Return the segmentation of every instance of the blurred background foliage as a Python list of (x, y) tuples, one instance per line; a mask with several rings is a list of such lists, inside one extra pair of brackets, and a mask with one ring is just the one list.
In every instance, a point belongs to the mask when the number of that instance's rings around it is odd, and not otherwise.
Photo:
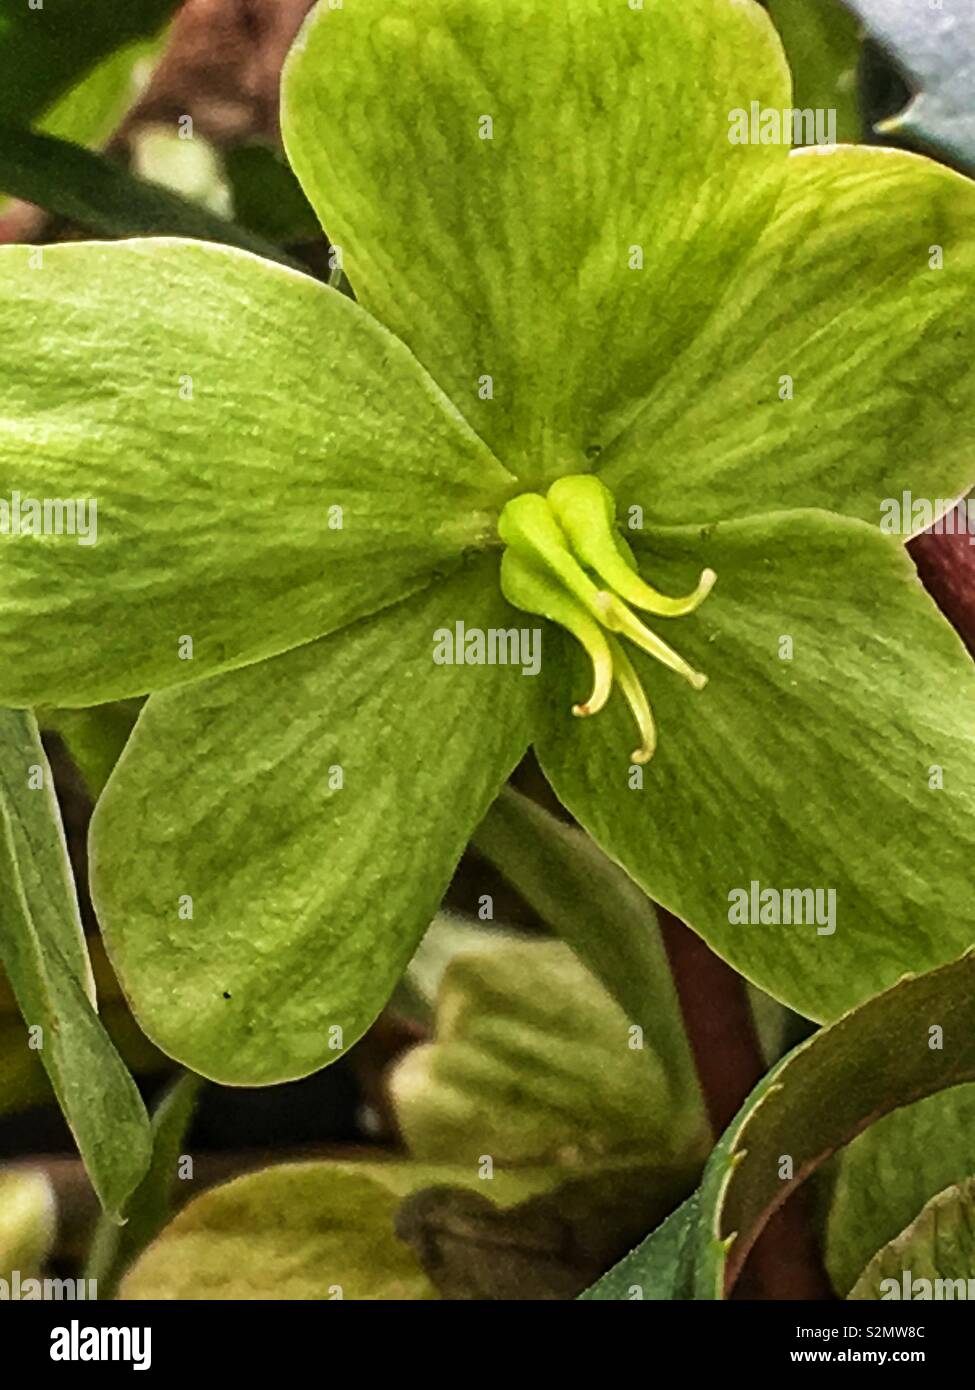
[[(444, 904), (389, 1008), (351, 1053), (308, 1080), (262, 1090), (226, 1089), (184, 1075), (141, 1034), (98, 943), (86, 882), (85, 837), (91, 810), (139, 714), (139, 701), (87, 711), (40, 711), (106, 1027), (154, 1113), (154, 1164), (132, 1199), (123, 1229), (102, 1216), (6, 981), (0, 976), (0, 1278), (14, 1270), (97, 1276), (103, 1296), (200, 1298), (575, 1297), (694, 1191), (714, 1141), (755, 1082), (811, 1027), (744, 983), (656, 909), (554, 806), (535, 767), (527, 762), (461, 862)], [(328, 243), (281, 152), (278, 113), (279, 70), (311, 0), (45, 0), (45, 27), (17, 0), (0, 0), (0, 243), (157, 233), (202, 236), (244, 246), (329, 278)], [(739, 1296), (847, 1296), (881, 1248), (905, 1233), (929, 1254), (936, 1219), (958, 1221), (971, 1204), (975, 1086), (959, 1085), (894, 1111), (843, 1148), (802, 1196), (779, 1213), (740, 1280)], [(797, 107), (834, 107), (839, 141), (913, 140), (911, 130), (874, 130), (909, 99), (904, 67), (863, 36), (857, 17), (836, 0), (767, 0), (795, 73)], [(971, 646), (972, 558), (948, 535), (911, 543), (922, 577)], [(735, 1038), (712, 1031), (710, 1057), (692, 1045), (717, 989), (739, 1000)], [(703, 985), (698, 995), (675, 988), (673, 966), (691, 959)], [(634, 999), (632, 980), (648, 978), (656, 987)], [(796, 1275), (782, 1249), (809, 1265)]]

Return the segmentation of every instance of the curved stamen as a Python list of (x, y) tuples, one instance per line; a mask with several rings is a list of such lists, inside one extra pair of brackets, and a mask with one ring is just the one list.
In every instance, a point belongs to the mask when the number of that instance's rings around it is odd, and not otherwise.
[(552, 509), (576, 556), (589, 568), (597, 573), (607, 586), (629, 603), (656, 616), (679, 617), (693, 612), (706, 598), (716, 579), (715, 572), (708, 568), (703, 571), (694, 592), (681, 597), (671, 597), (661, 593), (643, 580), (637, 571), (636, 561), (630, 548), (615, 529), (615, 504), (612, 494), (599, 479), (592, 475), (562, 477), (550, 486), (547, 497)]
[(617, 681), (626, 699), (638, 728), (642, 743), (631, 755), (631, 761), (636, 764), (646, 764), (653, 756), (657, 741), (656, 728), (649, 702), (639, 678), (625, 651), (617, 641), (610, 639)]
[(648, 628), (613, 594), (601, 590), (597, 600), (604, 626), (627, 637), (648, 654), (684, 678), (697, 690), (704, 689), (709, 678), (692, 668), (680, 655)]
[(510, 548), (503, 553), (501, 564), (501, 590), (507, 600), (521, 610), (539, 614), (562, 627), (572, 635), (588, 653), (593, 667), (593, 690), (587, 701), (572, 706), (572, 714), (583, 717), (598, 713), (605, 705), (611, 693), (613, 677), (613, 662), (609, 639), (583, 606), (570, 595), (544, 570)]
[(514, 607), (539, 615), (569, 631), (589, 655), (593, 669), (593, 690), (587, 701), (573, 705), (573, 714), (584, 718), (604, 708), (616, 680), (627, 702), (642, 738), (631, 759), (638, 764), (651, 760), (656, 744), (656, 731), (651, 708), (638, 675), (623, 646), (610, 633), (625, 637), (701, 691), (708, 680), (636, 617), (626, 602), (660, 616), (679, 616), (694, 611), (714, 585), (714, 572), (705, 568), (694, 593), (676, 599), (663, 595), (641, 580), (632, 551), (615, 529), (615, 505), (611, 493), (591, 474), (558, 479), (545, 497), (537, 493), (522, 493), (504, 505), (497, 528), (505, 547), (501, 562), (501, 590)]

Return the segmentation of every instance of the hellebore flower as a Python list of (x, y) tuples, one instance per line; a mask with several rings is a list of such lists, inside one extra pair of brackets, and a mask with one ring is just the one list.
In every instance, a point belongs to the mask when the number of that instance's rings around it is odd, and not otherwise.
[[(967, 906), (975, 837), (973, 687), (967, 654), (920, 587), (902, 544), (877, 526), (885, 497), (958, 497), (975, 474), (975, 185), (925, 158), (878, 148), (808, 149), (729, 140), (730, 112), (790, 106), (790, 74), (769, 17), (751, 0), (440, 0), (350, 0), (311, 17), (286, 68), (282, 123), (289, 157), (347, 271), (359, 302), (296, 273), (228, 248), (165, 239), (0, 252), (0, 461), (8, 493), (98, 499), (98, 544), (32, 535), (0, 537), (0, 702), (81, 707), (153, 691), (97, 809), (92, 832), (92, 893), (113, 962), (143, 1028), (165, 1051), (218, 1080), (256, 1084), (305, 1074), (364, 1032), (389, 996), (481, 815), (531, 744), (559, 798), (630, 875), (764, 989), (815, 1019), (827, 1019), (899, 977), (955, 957), (974, 938)], [(458, 625), (481, 634), (535, 625), (543, 631), (542, 667), (434, 662), (435, 633)], [(751, 888), (836, 891), (836, 928), (730, 920), (729, 900)], [(637, 613), (642, 581), (657, 594), (691, 597)], [(678, 655), (664, 669), (637, 622)]]

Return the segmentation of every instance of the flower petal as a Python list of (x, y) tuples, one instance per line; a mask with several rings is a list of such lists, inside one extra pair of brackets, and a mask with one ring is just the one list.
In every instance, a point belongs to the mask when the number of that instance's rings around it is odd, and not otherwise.
[[(0, 252), (0, 703), (90, 705), (200, 677), (281, 652), (394, 602), (493, 534), (493, 508), (513, 483), (405, 349), (347, 298), (303, 276), (234, 249), (195, 242), (148, 240), (123, 243), (8, 248)], [(13, 534), (28, 501), (47, 506), (54, 526), (66, 499), (86, 500), (75, 526), (92, 534)]]
[[(656, 537), (647, 575), (675, 588), (706, 561), (719, 573), (715, 589), (701, 609), (667, 629), (681, 653), (711, 678), (701, 694), (637, 652), (634, 658), (659, 718), (659, 747), (640, 785), (628, 760), (634, 734), (619, 696), (596, 718), (576, 722), (566, 715), (572, 694), (583, 681), (581, 657), (566, 674), (559, 716), (549, 719), (538, 753), (559, 798), (650, 895), (695, 928), (721, 956), (778, 999), (816, 1020), (827, 1020), (910, 971), (924, 970), (956, 957), (975, 940), (970, 888), (975, 836), (975, 680), (968, 655), (922, 590), (904, 550), (861, 523), (806, 511)], [(759, 895), (771, 889), (765, 921), (752, 921), (752, 884)], [(791, 918), (804, 914), (804, 924), (785, 925), (786, 890), (805, 891), (805, 900), (789, 899)]]
[(905, 488), (927, 499), (953, 499), (966, 492), (975, 476), (975, 304), (975, 183), (920, 156), (888, 149), (837, 147), (795, 152), (774, 218), (699, 336), (654, 387), (642, 413), (601, 462), (600, 472), (622, 506), (642, 505), (648, 520), (663, 526), (718, 520), (800, 507), (822, 508), (880, 523), (885, 499), (900, 499)]
[(434, 633), (459, 621), (478, 628), (507, 627), (512, 614), (497, 592), (497, 561), (484, 558), (462, 574), (327, 639), (237, 672), (151, 697), (96, 809), (92, 833), (93, 897), (114, 966), (139, 1022), (153, 1041), (196, 1071), (229, 1084), (264, 1084), (304, 1075), (336, 1059), (365, 1031), (384, 1004), (429, 922), (472, 831), (530, 740), (529, 716), (537, 683), (513, 666), (434, 665)]
[(621, 428), (690, 333), (706, 319), (731, 270), (755, 239), (769, 212), (785, 162), (785, 146), (730, 144), (729, 114), (752, 100), (781, 109), (789, 104), (790, 80), (781, 47), (766, 14), (748, 0), (649, 0), (638, 10), (614, 0), (358, 0), (337, 10), (321, 4), (300, 38), (286, 70), (282, 119), (289, 158), (342, 258), (360, 301), (404, 340), (506, 465), (524, 479), (540, 479), (574, 471)]

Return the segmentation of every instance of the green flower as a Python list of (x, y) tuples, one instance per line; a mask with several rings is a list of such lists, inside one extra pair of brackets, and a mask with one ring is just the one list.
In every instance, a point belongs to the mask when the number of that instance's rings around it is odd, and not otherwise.
[[(97, 499), (97, 544), (25, 534), (0, 537), (0, 701), (81, 707), (153, 691), (95, 813), (92, 889), (110, 953), (140, 1023), (160, 1046), (206, 1076), (254, 1084), (309, 1073), (352, 1044), (384, 1005), (486, 807), (531, 744), (561, 801), (636, 881), (769, 992), (816, 1019), (828, 1019), (902, 975), (955, 957), (969, 942), (975, 756), (969, 659), (920, 587), (901, 544), (877, 527), (884, 498), (958, 496), (971, 483), (975, 316), (975, 185), (909, 153), (850, 147), (803, 151), (728, 139), (732, 112), (790, 107), (789, 71), (768, 16), (747, 0), (443, 0), (347, 0), (342, 10), (319, 6), (288, 63), (282, 124), (291, 161), (341, 257), (359, 301), (238, 250), (171, 239), (0, 251), (0, 496)], [(541, 667), (433, 661), (439, 630), (509, 634), (523, 623), (501, 588), (543, 628)], [(729, 896), (751, 887), (836, 891), (836, 928), (729, 921)], [(640, 579), (658, 594), (689, 594), (667, 671), (647, 654)], [(644, 690), (652, 697), (659, 742), (648, 766), (630, 762), (636, 711), (643, 757), (652, 744)]]

